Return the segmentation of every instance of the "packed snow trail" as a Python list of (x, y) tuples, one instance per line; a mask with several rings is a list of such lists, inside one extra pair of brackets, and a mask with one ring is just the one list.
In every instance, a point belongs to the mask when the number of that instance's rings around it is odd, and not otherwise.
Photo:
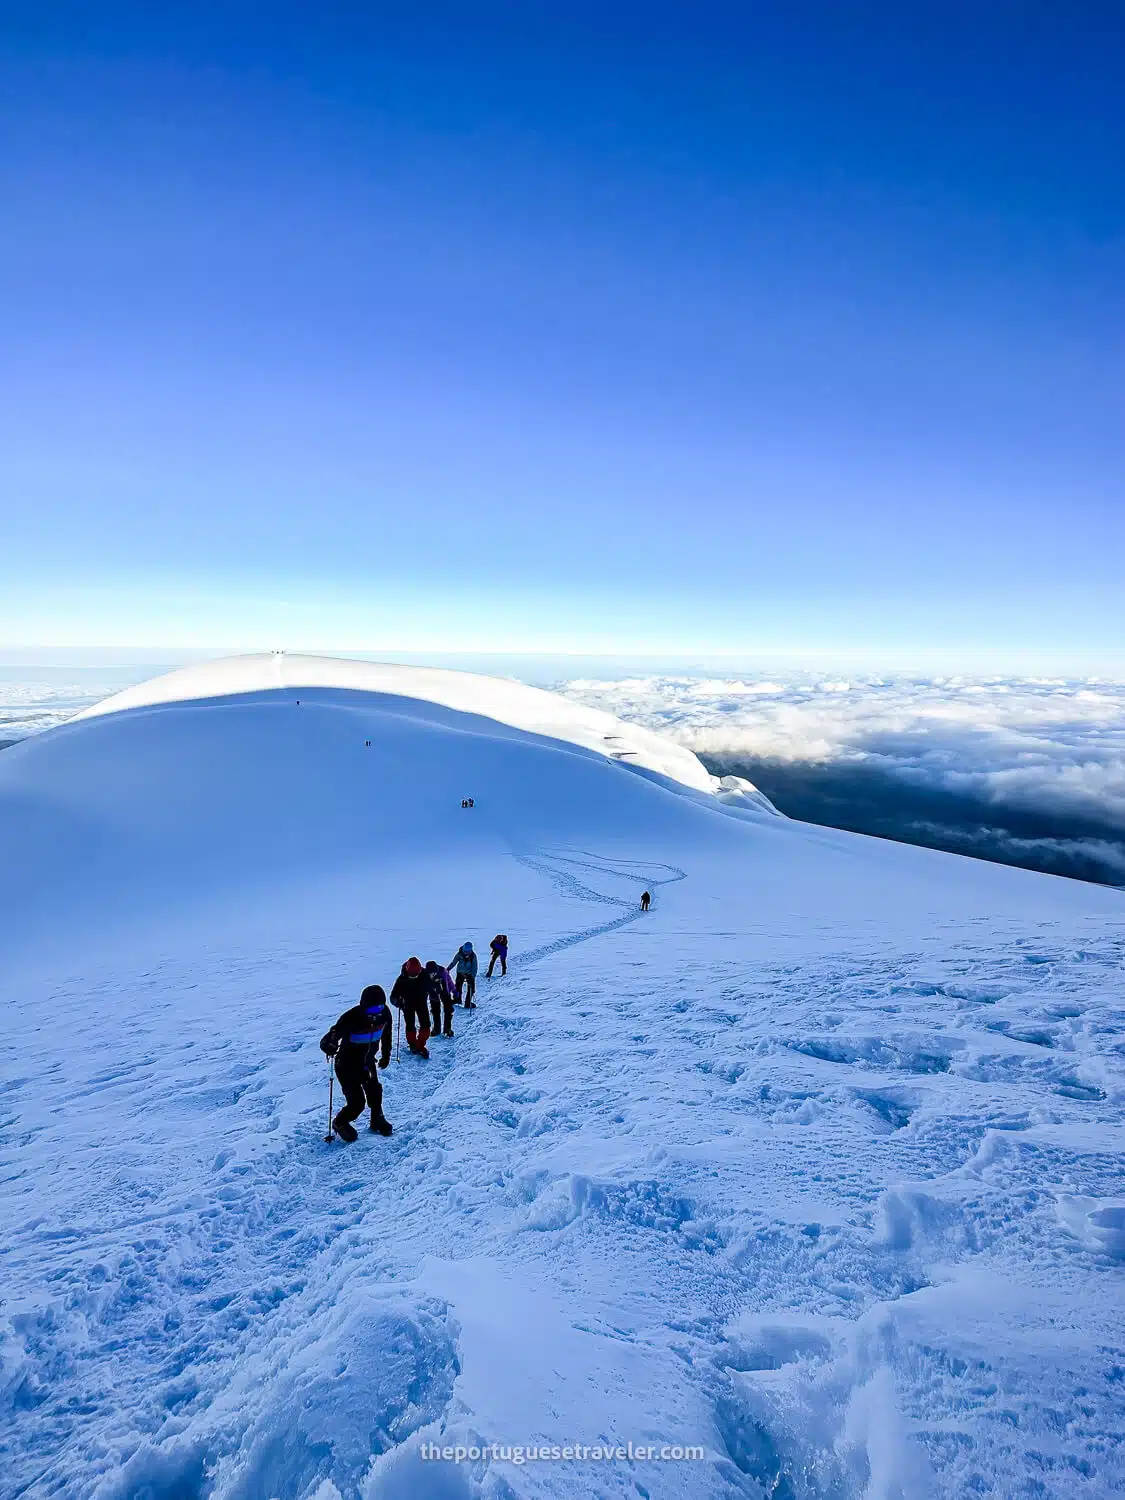
[[(607, 762), (454, 713), (304, 700), (299, 714), (276, 702), (161, 709), (90, 721), (0, 767), (0, 812), (13, 805), (86, 878), (55, 881), (41, 845), (16, 854), (4, 1072), (0, 1495), (111, 1500), (361, 1500), (605, 1496), (874, 1500), (926, 1496), (1108, 1497), (1123, 1489), (1124, 1047), (1119, 894), (781, 822), (736, 820)], [(479, 983), (477, 1011), (454, 1010), (456, 1037), (383, 1073), (394, 1136), (324, 1145), (327, 1069), (316, 1040), (370, 980), (388, 985), (407, 953), (443, 959), (467, 936), (481, 946), (499, 926), (514, 937), (509, 976)], [(491, 1444), (701, 1445), (702, 1459), (511, 1462)], [(485, 1451), (462, 1465), (420, 1458), (428, 1441)], [(458, 808), (464, 784), (479, 789), (471, 818)], [(218, 868), (213, 902), (196, 890)], [(641, 917), (641, 884), (658, 897)]]
[[(1001, 955), (968, 953), (949, 963), (945, 934), (897, 962), (841, 952), (811, 966), (761, 965), (750, 982), (728, 949), (699, 993), (686, 974), (654, 989), (647, 931), (614, 934), (615, 1008), (581, 994), (560, 1017), (557, 978), (544, 971), (492, 981), (475, 1015), (458, 1011), (456, 1040), (434, 1045), (432, 1064), (409, 1059), (384, 1074), (397, 1135), (348, 1147), (320, 1143), (325, 1074), (311, 1036), (285, 1057), (305, 1078), (284, 1140), (269, 1130), (284, 1102), (264, 1094), (279, 1070), (268, 1060), (256, 1073), (240, 1048), (215, 1040), (202, 1060), (194, 1024), (163, 1074), (141, 1053), (143, 1077), (104, 1067), (83, 1047), (90, 1091), (70, 1093), (79, 1128), (90, 1098), (119, 1092), (120, 1118), (144, 1120), (159, 1091), (168, 1122), (209, 1099), (198, 1142), (215, 1134), (232, 1141), (191, 1174), (192, 1141), (95, 1142), (109, 1197), (86, 1198), (86, 1214), (52, 1216), (27, 1229), (51, 1311), (23, 1325), (35, 1449), (57, 1435), (60, 1452), (10, 1493), (80, 1493), (106, 1464), (105, 1494), (304, 1494), (330, 1476), (342, 1495), (365, 1472), (367, 1432), (341, 1446), (337, 1370), (343, 1361), (380, 1416), (370, 1431), (377, 1449), (443, 1423), (443, 1439), (530, 1440), (532, 1428), (482, 1432), (474, 1379), (490, 1390), (494, 1362), (519, 1362), (500, 1314), (513, 1300), (550, 1335), (576, 1345), (564, 1369), (582, 1374), (571, 1437), (595, 1439), (586, 1402), (608, 1402), (621, 1420), (616, 1381), (632, 1370), (666, 1416), (676, 1412), (665, 1438), (701, 1439), (736, 1472), (643, 1477), (651, 1493), (862, 1493), (868, 1457), (844, 1430), (880, 1379), (904, 1397), (931, 1444), (958, 1412), (946, 1494), (965, 1493), (974, 1468), (986, 1460), (999, 1494), (1006, 1464), (1026, 1464), (1020, 1429), (1030, 1423), (1038, 1464), (1054, 1463), (1063, 1495), (1083, 1463), (1095, 1462), (1107, 1495), (1122, 1476), (1097, 1434), (1112, 1431), (1119, 1398), (1111, 1375), (1121, 1345), (1102, 1335), (1047, 1374), (1035, 1351), (1092, 1306), (1105, 1329), (1119, 1320), (1117, 1284), (1093, 1293), (1118, 1262), (1095, 1242), (1077, 1241), (1042, 1183), (1043, 1163), (1099, 1201), (1115, 1188), (1120, 1125), (1102, 1142), (1090, 1137), (1092, 1089), (1124, 1031), (1103, 1003), (1076, 1010), (1073, 995), (1098, 991), (1121, 961), (1120, 942), (1029, 965), (1018, 939)], [(1035, 1068), (1035, 1044), (984, 1031), (1014, 1014), (1048, 1030), (1065, 1058), (1051, 1071)], [(299, 969), (301, 949), (284, 947), (255, 967), (249, 951), (231, 955), (239, 990), (269, 988), (277, 964)], [(1044, 1311), (1019, 1344), (1003, 1278), (1018, 1269), (1024, 1298), (1030, 1277)], [(548, 1466), (521, 1476), (526, 1493), (575, 1494), (582, 1480)], [(479, 1305), (500, 1322), (465, 1348), (464, 1319)], [(149, 969), (145, 986), (180, 988), (187, 976), (174, 965)], [(949, 1026), (933, 1026), (934, 991), (958, 1004)], [(629, 1473), (599, 1477), (599, 1493), (633, 1493)], [(567, 1411), (555, 1366), (538, 1396)], [(1080, 1060), (1064, 1055), (1063, 1038), (1100, 1037)], [(144, 1169), (144, 1158), (160, 1148), (163, 1183)], [(830, 1009), (809, 1007), (804, 991), (814, 983)], [(559, 1069), (564, 1043), (581, 1065)], [(659, 1128), (677, 1106), (675, 1139)], [(592, 990), (606, 954), (584, 972)], [(111, 1473), (139, 1439), (131, 1467)], [(21, 1454), (9, 1452), (8, 1475), (19, 1475)], [(652, 1418), (637, 1412), (636, 1441)], [(659, 1047), (675, 1023), (676, 1047)]]
[[(544, 873), (562, 894), (583, 899), (599, 900), (624, 909), (622, 914), (608, 921), (547, 943), (513, 958), (511, 963), (523, 970), (547, 957), (627, 926), (643, 918), (638, 895), (632, 898), (602, 894), (573, 874), (573, 866), (591, 873), (614, 877), (636, 886), (638, 892), (647, 885), (657, 887), (686, 878), (686, 872), (665, 864), (656, 867), (666, 872), (660, 877), (650, 873), (632, 874), (638, 868), (633, 862), (621, 860), (597, 860), (591, 856), (581, 859), (571, 855), (541, 853), (537, 856), (523, 855), (514, 856), (526, 867)], [(559, 870), (560, 863), (568, 867)]]

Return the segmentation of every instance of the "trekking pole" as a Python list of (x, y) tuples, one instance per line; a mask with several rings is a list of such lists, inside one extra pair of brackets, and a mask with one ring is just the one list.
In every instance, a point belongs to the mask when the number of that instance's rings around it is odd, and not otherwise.
[(333, 1121), (333, 1100), (334, 1082), (333, 1061), (330, 1055), (328, 1059), (330, 1088), (329, 1092), (328, 1115), (328, 1132), (325, 1138), (325, 1143), (330, 1143), (334, 1140)]
[(402, 1017), (402, 1011), (400, 1008), (397, 1013), (396, 1044), (396, 1064), (401, 1062), (401, 1039)]

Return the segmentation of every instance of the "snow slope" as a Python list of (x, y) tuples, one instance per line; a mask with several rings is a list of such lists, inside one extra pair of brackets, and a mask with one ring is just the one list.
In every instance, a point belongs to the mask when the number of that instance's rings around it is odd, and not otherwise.
[[(266, 688), (227, 665), (91, 715), (0, 755), (5, 997), (0, 1494), (109, 1500), (335, 1500), (339, 1497), (752, 1496), (810, 1500), (939, 1496), (1110, 1496), (1125, 1484), (1125, 1324), (1120, 893), (728, 809), (647, 742), (639, 775), (613, 759), (569, 710), (500, 705), (442, 672), (356, 680), (350, 662)], [(513, 937), (512, 966), (426, 1063), (407, 1057), (384, 1074), (393, 1139), (324, 1144), (328, 1078), (316, 1039), (368, 981), (388, 985), (407, 954), (446, 959), (467, 935), (481, 948), (499, 927)], [(491, 1444), (701, 1446), (702, 1458), (511, 1460)], [(428, 1442), (479, 1450), (462, 1464), (420, 1457)]]
[(609, 758), (623, 760), (701, 791), (715, 791), (717, 784), (692, 752), (638, 725), (627, 725), (611, 715), (516, 681), (455, 671), (277, 652), (228, 657), (179, 669), (120, 692), (82, 712), (81, 719), (134, 708), (274, 690), (323, 688), (390, 695), (486, 716), (508, 726), (578, 745)]

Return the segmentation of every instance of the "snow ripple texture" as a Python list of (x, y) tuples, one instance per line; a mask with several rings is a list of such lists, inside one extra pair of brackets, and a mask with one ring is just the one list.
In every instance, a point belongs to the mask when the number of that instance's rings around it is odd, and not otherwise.
[[(32, 791), (81, 783), (81, 818), (51, 820), (58, 857), (88, 861), (83, 886), (52, 887), (29, 852), (18, 896), (26, 917), (5, 961), (7, 1030), (2, 1073), (3, 1284), (0, 1495), (128, 1500), (370, 1500), (374, 1497), (748, 1496), (787, 1500), (1111, 1496), (1125, 1488), (1125, 1199), (1121, 900), (1117, 893), (763, 818), (730, 818), (614, 764), (439, 712), (306, 703), (285, 720), (276, 701), (106, 717), (6, 753), (0, 808), (27, 817)], [(445, 960), (466, 935), (482, 947), (499, 927), (514, 938), (509, 976), (481, 984), (477, 1012), (455, 1011), (456, 1036), (384, 1073), (393, 1138), (326, 1145), (327, 1072), (315, 1040), (367, 981), (389, 982), (408, 951)], [(97, 833), (124, 763), (136, 798), (172, 799), (185, 765), (243, 788), (212, 817), (196, 794), (138, 883)], [(699, 1444), (693, 1461), (509, 1462), (489, 1444)], [(218, 900), (190, 896), (217, 839), (230, 880)], [(463, 1465), (421, 1459), (429, 1441), (486, 1450)], [(53, 944), (39, 942), (36, 911), (53, 903)], [(183, 760), (169, 749), (169, 732), (192, 738)], [(244, 780), (232, 745), (258, 758)], [(324, 837), (323, 818), (340, 819), (340, 844)]]

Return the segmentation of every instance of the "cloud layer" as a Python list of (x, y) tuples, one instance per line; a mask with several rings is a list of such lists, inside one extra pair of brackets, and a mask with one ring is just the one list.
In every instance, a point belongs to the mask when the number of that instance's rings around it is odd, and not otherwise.
[(42, 683), (0, 683), (0, 744), (11, 742), (53, 727), (71, 717), (103, 696), (101, 692), (92, 693), (77, 685), (56, 686)]
[(138, 657), (126, 661), (99, 660), (96, 652), (74, 652), (76, 658), (85, 655), (88, 659), (67, 664), (44, 661), (0, 661), (0, 746), (52, 728), (109, 695), (168, 669), (163, 663)]
[(583, 679), (566, 684), (564, 692), (661, 730), (695, 750), (713, 768), (748, 774), (790, 815), (1064, 873), (1125, 884), (1125, 683), (1095, 680), (836, 678), (809, 676), (790, 679), (631, 678), (609, 683)]

